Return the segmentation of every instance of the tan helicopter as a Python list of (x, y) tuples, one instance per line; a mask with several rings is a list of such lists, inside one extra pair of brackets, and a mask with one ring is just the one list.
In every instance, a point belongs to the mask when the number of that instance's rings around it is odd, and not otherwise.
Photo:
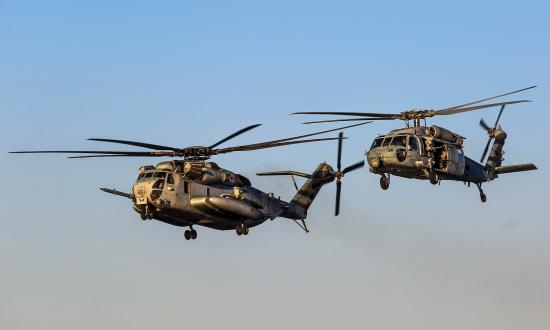
[[(38, 151), (18, 151), (10, 153), (48, 153), (79, 154), (68, 158), (122, 157), (180, 157), (184, 160), (173, 160), (159, 163), (155, 166), (143, 166), (138, 169), (139, 174), (130, 194), (112, 189), (100, 188), (102, 191), (130, 199), (134, 210), (140, 214), (142, 220), (153, 219), (176, 226), (189, 227), (184, 236), (188, 240), (197, 238), (197, 232), (192, 225), (198, 225), (220, 230), (235, 230), (238, 235), (247, 235), (250, 228), (261, 224), (268, 219), (273, 220), (278, 217), (291, 219), (308, 232), (305, 220), (308, 209), (322, 187), (336, 179), (337, 183), (337, 193), (336, 208), (339, 209), (341, 178), (347, 173), (364, 166), (363, 160), (342, 170), (341, 165), (342, 134), (337, 138), (302, 139), (313, 136), (345, 129), (365, 124), (361, 123), (354, 125), (288, 138), (227, 148), (216, 148), (221, 144), (260, 125), (249, 126), (236, 132), (208, 147), (201, 146), (182, 148), (178, 148), (133, 141), (95, 138), (89, 140), (129, 145), (149, 149), (155, 151), (106, 151), (102, 150)], [(266, 193), (253, 187), (249, 179), (241, 175), (222, 168), (213, 162), (207, 162), (212, 156), (239, 151), (250, 151), (296, 144), (324, 141), (339, 140), (337, 170), (322, 162), (311, 175), (297, 172), (291, 174), (308, 178), (305, 183), (289, 203), (275, 197), (273, 193)]]
[[(519, 90), (439, 110), (431, 110), (415, 109), (394, 114), (378, 113), (344, 112), (297, 112), (293, 114), (338, 115), (356, 116), (362, 118), (348, 118), (305, 122), (304, 124), (351, 121), (395, 120), (399, 119), (405, 121), (407, 127), (394, 130), (385, 135), (377, 136), (366, 154), (370, 172), (381, 175), (380, 182), (381, 189), (388, 190), (390, 183), (390, 175), (424, 180), (428, 180), (435, 185), (444, 180), (462, 181), (467, 184), (474, 183), (478, 188), (482, 202), (486, 202), (487, 198), (481, 187), (482, 183), (494, 180), (500, 174), (538, 169), (533, 163), (507, 166), (501, 166), (506, 133), (502, 130), (498, 124), (505, 106), (530, 101), (522, 100), (476, 105), (483, 102), (537, 87), (532, 86)], [(447, 129), (435, 125), (431, 126), (426, 126), (426, 118), (444, 115), (449, 115), (500, 106), (500, 111), (493, 127), (489, 127), (482, 119), (479, 125), (488, 132), (489, 140), (483, 152), (479, 163), (465, 156), (463, 146), (464, 137)], [(482, 165), (493, 139), (494, 141), (487, 163)], [(424, 119), (424, 126), (420, 124)]]

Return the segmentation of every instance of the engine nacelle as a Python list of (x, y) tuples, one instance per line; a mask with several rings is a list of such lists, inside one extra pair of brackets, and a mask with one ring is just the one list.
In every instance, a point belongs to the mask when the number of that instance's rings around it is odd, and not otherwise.
[(242, 176), (220, 168), (216, 163), (210, 162), (194, 162), (186, 161), (183, 167), (183, 175), (187, 178), (195, 181), (199, 183), (208, 185), (209, 184), (223, 183), (232, 184), (236, 186), (251, 186), (250, 181), (246, 178)]
[(440, 139), (454, 144), (461, 145), (463, 144), (463, 137), (460, 136), (444, 128), (434, 125), (428, 128), (426, 133), (430, 136), (434, 138)]
[(205, 162), (185, 162), (184, 166), (183, 167), (183, 175), (188, 178), (194, 180), (195, 180), (199, 179), (203, 177), (204, 173), (208, 171), (208, 167), (207, 167)]

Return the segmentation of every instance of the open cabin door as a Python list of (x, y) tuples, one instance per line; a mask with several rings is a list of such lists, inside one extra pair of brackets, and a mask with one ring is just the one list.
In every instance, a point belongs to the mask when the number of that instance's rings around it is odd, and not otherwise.
[(457, 147), (453, 145), (446, 145), (443, 150), (442, 159), (443, 171), (453, 175), (460, 176), (464, 175), (465, 163), (464, 154), (461, 147)]

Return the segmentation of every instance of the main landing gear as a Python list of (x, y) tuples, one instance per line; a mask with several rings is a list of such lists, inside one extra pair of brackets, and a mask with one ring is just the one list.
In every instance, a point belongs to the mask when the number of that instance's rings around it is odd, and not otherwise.
[(382, 174), (382, 175), (380, 179), (380, 185), (383, 190), (387, 190), (389, 188), (390, 184), (390, 175), (389, 172), (387, 177), (385, 174)]
[(188, 240), (195, 240), (197, 237), (197, 231), (195, 230), (190, 226), (190, 229), (185, 231), (184, 234), (185, 239)]
[(478, 189), (480, 194), (480, 198), (483, 203), (485, 203), (487, 201), (487, 197), (484, 192), (482, 188), (481, 187), (481, 183), (476, 183), (476, 185)]
[(243, 223), (239, 223), (236, 228), (236, 231), (237, 235), (241, 236), (242, 235), (248, 235), (249, 231), (249, 228)]

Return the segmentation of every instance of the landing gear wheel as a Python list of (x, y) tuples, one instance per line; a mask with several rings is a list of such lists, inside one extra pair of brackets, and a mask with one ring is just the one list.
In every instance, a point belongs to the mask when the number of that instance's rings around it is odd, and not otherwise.
[(145, 220), (143, 221), (147, 220), (147, 217), (145, 213), (143, 212), (141, 212), (140, 215), (141, 220)]
[(192, 237), (192, 232), (190, 230), (186, 230), (184, 233), (184, 236), (186, 240), (190, 240)]
[(191, 239), (195, 240), (196, 239), (198, 235), (196, 230), (192, 229), (191, 232)]
[(244, 224), (240, 223), (236, 226), (236, 231), (237, 235), (241, 236), (243, 233), (243, 225)]
[(480, 196), (481, 201), (484, 203), (487, 201), (487, 198), (485, 194), (483, 193), (481, 193)]
[(481, 187), (481, 183), (476, 183), (476, 185), (478, 189), (480, 194), (480, 198), (483, 203), (485, 203), (487, 199), (487, 198), (482, 188)]
[(436, 185), (438, 182), (439, 181), (438, 176), (435, 172), (433, 172), (433, 171), (429, 173), (428, 178), (430, 182), (432, 185)]
[(247, 235), (249, 231), (248, 227), (245, 226), (244, 223), (239, 223), (236, 228), (236, 231), (237, 235), (241, 236), (242, 235)]
[(383, 190), (387, 190), (389, 188), (390, 182), (389, 178), (387, 176), (383, 175), (382, 175), (380, 179), (380, 185)]

